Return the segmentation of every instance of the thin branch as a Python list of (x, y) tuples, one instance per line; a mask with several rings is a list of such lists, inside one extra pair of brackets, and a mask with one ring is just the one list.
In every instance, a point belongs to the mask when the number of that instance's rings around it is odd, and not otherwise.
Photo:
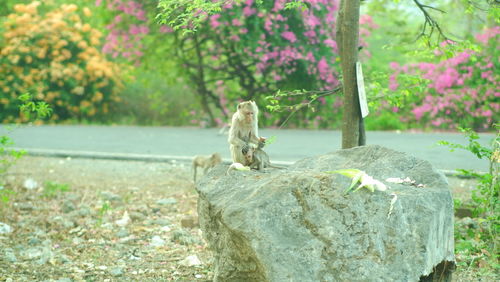
[(437, 8), (423, 4), (418, 0), (413, 0), (414, 2), (423, 14), (425, 19), (424, 25), (421, 34), (417, 37), (419, 38), (426, 35), (427, 29), (427, 25), (431, 26), (430, 27), (430, 30), (428, 36), (431, 37), (435, 29), (439, 32), (439, 36), (443, 37), (446, 41), (454, 41), (452, 40), (451, 40), (445, 35), (438, 22), (428, 13), (427, 9), (432, 9), (443, 13), (445, 12)]
[(421, 6), (425, 8), (433, 9), (434, 10), (438, 11), (442, 13), (446, 13), (445, 11), (438, 8), (427, 5), (422, 4)]
[(296, 92), (296, 91), (280, 93), (279, 97), (275, 95), (274, 98), (281, 97), (304, 96), (314, 96), (309, 101), (302, 103), (289, 106), (281, 106), (279, 111), (288, 110), (292, 111), (279, 127), (281, 129), (288, 121), (292, 116), (300, 110), (306, 107), (311, 107), (311, 104), (320, 98), (333, 95), (343, 90), (341, 85), (331, 90), (324, 90), (318, 91), (316, 90), (312, 91)]

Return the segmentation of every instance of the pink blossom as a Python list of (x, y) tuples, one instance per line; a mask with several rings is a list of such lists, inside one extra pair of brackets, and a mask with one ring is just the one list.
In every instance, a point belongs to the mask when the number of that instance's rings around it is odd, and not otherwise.
[(272, 26), (273, 24), (270, 18), (266, 18), (264, 25), (264, 27), (266, 31), (270, 31), (272, 30)]
[(210, 24), (212, 28), (217, 28), (220, 24), (220, 22), (216, 21), (222, 16), (219, 14), (215, 14), (210, 17)]
[(133, 35), (139, 34), (141, 32), (140, 28), (136, 25), (135, 24), (131, 24), (129, 28), (129, 33)]
[(256, 13), (256, 9), (252, 8), (249, 6), (245, 6), (243, 9), (243, 15), (246, 17), (248, 17), (255, 14)]
[(232, 25), (237, 26), (241, 26), (242, 24), (239, 19), (233, 19), (232, 21)]
[(399, 63), (395, 62), (391, 62), (390, 65), (390, 67), (394, 70), (398, 70), (400, 66)]
[(166, 25), (161, 25), (159, 29), (160, 32), (163, 33), (168, 33), (173, 32), (173, 29), (170, 27)]
[(379, 26), (374, 22), (372, 17), (369, 15), (365, 14), (360, 16), (359, 23), (361, 25), (367, 25), (369, 28), (374, 29), (378, 28)]
[(335, 41), (331, 39), (326, 39), (322, 42), (327, 46), (328, 46), (333, 49), (336, 54), (337, 52), (337, 45), (336, 41)]
[(310, 40), (316, 37), (316, 34), (314, 30), (309, 30), (303, 33), (304, 35), (305, 36), (309, 38)]
[(485, 45), (489, 43), (488, 42), (490, 38), (494, 38), (496, 35), (500, 34), (500, 26), (497, 26), (493, 27), (485, 29), (484, 33), (476, 35), (476, 40)]
[(311, 12), (309, 13), (304, 14), (304, 21), (305, 25), (309, 27), (310, 28), (314, 28), (317, 26), (321, 25), (321, 21), (312, 13)]
[(274, 6), (272, 10), (273, 12), (277, 12), (283, 9), (286, 1), (288, 0), (275, 0)]
[(492, 111), (488, 109), (489, 110), (486, 110), (482, 112), (482, 116), (487, 117), (491, 117), (493, 116), (493, 112)]
[(311, 53), (313, 52), (308, 52), (306, 56), (306, 59), (311, 62), (314, 62), (315, 60), (315, 58), (313, 54)]
[(296, 42), (297, 40), (297, 39), (294, 33), (290, 31), (284, 31), (286, 32), (282, 32), (281, 35), (284, 38), (288, 40), (292, 43)]
[(328, 65), (324, 57), (322, 57), (320, 61), (319, 61), (317, 66), (320, 73), (323, 73), (328, 72)]

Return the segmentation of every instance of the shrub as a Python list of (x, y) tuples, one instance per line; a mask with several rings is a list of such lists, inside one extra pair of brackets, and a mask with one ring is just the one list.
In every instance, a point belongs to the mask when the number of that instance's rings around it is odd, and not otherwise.
[(104, 117), (109, 111), (114, 102), (120, 101), (117, 92), (121, 85), (117, 65), (107, 60), (98, 50), (102, 33), (85, 22), (91, 15), (89, 8), (84, 8), (80, 11), (75, 4), (65, 4), (50, 10), (44, 14), (39, 14), (40, 1), (35, 1), (27, 5), (19, 4), (14, 6), (14, 13), (10, 14), (3, 23), (3, 39), (0, 44), (0, 121), (9, 123), (26, 121), (27, 117), (19, 116), (19, 107), (18, 98), (22, 93), (30, 92), (36, 101), (42, 100), (50, 104), (53, 110), (51, 120), (82, 119), (99, 119)]
[(497, 47), (500, 37), (500, 25), (486, 30), (475, 37), (477, 45), (460, 52), (452, 52), (460, 46), (443, 41), (440, 48), (433, 52), (438, 59), (438, 63), (428, 62), (423, 62), (401, 66), (394, 62), (390, 65), (395, 71), (390, 78), (389, 89), (394, 90), (406, 91), (407, 85), (400, 85), (400, 78), (406, 75), (414, 75), (424, 80), (428, 88), (421, 92), (413, 93), (412, 100), (406, 109), (402, 108), (401, 111), (412, 110), (405, 115), (409, 122), (415, 122), (427, 127), (442, 128), (471, 127), (476, 130), (492, 129), (494, 123), (499, 120), (500, 105), (499, 101), (500, 95), (500, 76), (498, 71), (500, 64), (498, 58), (500, 51)]

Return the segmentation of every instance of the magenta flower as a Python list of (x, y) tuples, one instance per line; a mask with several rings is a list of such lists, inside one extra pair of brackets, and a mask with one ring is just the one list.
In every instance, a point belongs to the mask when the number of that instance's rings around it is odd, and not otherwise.
[(296, 42), (297, 40), (297, 39), (294, 33), (290, 31), (284, 31), (286, 32), (282, 32), (281, 35), (284, 38), (288, 40), (292, 43)]

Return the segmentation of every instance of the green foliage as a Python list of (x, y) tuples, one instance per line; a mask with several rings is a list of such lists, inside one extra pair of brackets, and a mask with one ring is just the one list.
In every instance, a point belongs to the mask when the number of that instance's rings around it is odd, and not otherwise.
[(15, 123), (27, 121), (30, 117), (19, 115), (19, 106), (17, 102), (20, 96), (24, 98), (23, 93), (29, 92), (34, 96), (22, 107), (34, 109), (37, 103), (41, 110), (47, 112), (42, 101), (52, 104), (52, 120), (80, 119), (87, 118), (102, 119), (119, 99), (116, 92), (121, 86), (120, 72), (117, 65), (107, 60), (99, 50), (102, 33), (88, 23), (93, 19), (91, 10), (85, 6), (82, 10), (75, 4), (57, 4), (53, 1), (47, 2), (34, 1), (29, 4), (16, 4), (6, 20), (1, 22), (0, 45), (0, 121), (7, 123)]
[[(449, 147), (451, 152), (457, 149), (465, 150), (470, 152), (480, 159), (486, 158), (489, 162), (489, 172), (485, 173), (478, 173), (471, 170), (462, 169), (458, 171), (465, 177), (472, 177), (479, 180), (479, 184), (476, 190), (473, 191), (473, 196), (472, 198), (475, 203), (474, 212), (476, 216), (485, 216), (493, 222), (497, 224), (500, 219), (499, 196), (500, 185), (498, 181), (498, 177), (500, 173), (499, 162), (500, 164), (500, 130), (497, 134), (491, 144), (491, 148), (483, 146), (477, 141), (479, 137), (477, 133), (468, 128), (459, 128), (466, 136), (468, 140), (468, 144), (464, 146), (464, 145), (452, 143), (445, 141), (438, 142), (439, 145), (444, 145)], [(499, 129), (498, 124), (495, 128)]]
[[(459, 144), (452, 143), (447, 141), (439, 141), (438, 144), (441, 145), (448, 146), (452, 152), (457, 149), (461, 149), (466, 150), (474, 154), (477, 158), (481, 159), (486, 158), (490, 159), (493, 155), (493, 149), (483, 146), (477, 141), (479, 138), (478, 134), (469, 128), (459, 128), (460, 131), (465, 134), (468, 140), (468, 144), (466, 146)], [(465, 169), (461, 171), (466, 171)], [(498, 142), (498, 140), (495, 141)]]
[(21, 113), (30, 121), (33, 117), (33, 113), (35, 119), (39, 119), (48, 118), (52, 112), (52, 108), (46, 102), (42, 101), (34, 101), (32, 96), (28, 92), (19, 96), (19, 99), (22, 103), (20, 107)]
[(110, 204), (109, 201), (105, 201), (99, 209), (97, 217), (97, 223), (95, 223), (99, 226), (101, 225), (103, 221), (103, 217), (112, 209)]
[(400, 116), (396, 113), (385, 111), (387, 112), (381, 112), (375, 115), (375, 114), (370, 115), (364, 120), (365, 125), (365, 129), (369, 131), (372, 130), (404, 130), (408, 129), (408, 125), (404, 123), (400, 120)]
[(0, 185), (0, 203), (5, 203), (9, 202), (10, 196), (10, 195), (14, 194), (14, 191), (11, 190), (4, 187), (5, 186)]
[[(12, 165), (27, 152), (22, 150), (18, 151), (7, 148), (13, 145), (14, 143), (11, 138), (3, 134), (0, 138), (0, 202), (8, 202), (9, 198), (8, 196), (13, 193), (11, 190), (5, 188), (4, 185), (3, 175), (11, 165)], [(50, 106), (44, 102), (34, 102), (30, 94), (26, 93), (19, 97), (21, 113), (31, 121), (50, 116), (52, 110)]]
[[(500, 266), (498, 263), (498, 237), (500, 229), (500, 218), (499, 195), (500, 185), (497, 178), (500, 174), (499, 162), (500, 164), (500, 130), (493, 140), (490, 147), (483, 146), (478, 142), (479, 136), (475, 132), (470, 129), (459, 129), (465, 134), (468, 140), (468, 145), (464, 145), (452, 143), (445, 141), (440, 141), (438, 144), (448, 146), (452, 152), (457, 149), (462, 149), (470, 152), (480, 159), (488, 159), (490, 167), (488, 173), (479, 173), (469, 170), (459, 170), (462, 176), (478, 178), (478, 185), (476, 189), (472, 191), (472, 206), (474, 218), (467, 222), (458, 222), (455, 229), (456, 250), (459, 266), (470, 268), (475, 267), (500, 270)], [(497, 130), (500, 129), (499, 125), (496, 125)]]
[(226, 1), (192, 0), (159, 0), (158, 5), (160, 12), (157, 17), (158, 22), (161, 24), (165, 24), (170, 26), (175, 30), (183, 29), (184, 34), (191, 33), (197, 30), (206, 19), (208, 15), (211, 15), (222, 11), (222, 6)]
[(175, 81), (166, 82), (170, 77), (166, 74), (155, 72), (151, 70), (160, 65), (151, 65), (147, 67), (142, 66), (132, 73), (134, 78), (127, 82), (127, 87), (120, 94), (122, 101), (121, 105), (112, 114), (113, 120), (131, 124), (147, 125), (178, 126), (188, 125), (193, 118), (189, 112), (198, 110), (199, 106), (196, 102), (194, 93), (187, 86)]
[(44, 189), (42, 195), (42, 196), (48, 198), (53, 198), (57, 196), (58, 194), (69, 191), (70, 189), (69, 185), (67, 184), (61, 184), (56, 182), (48, 181), (44, 183)]

